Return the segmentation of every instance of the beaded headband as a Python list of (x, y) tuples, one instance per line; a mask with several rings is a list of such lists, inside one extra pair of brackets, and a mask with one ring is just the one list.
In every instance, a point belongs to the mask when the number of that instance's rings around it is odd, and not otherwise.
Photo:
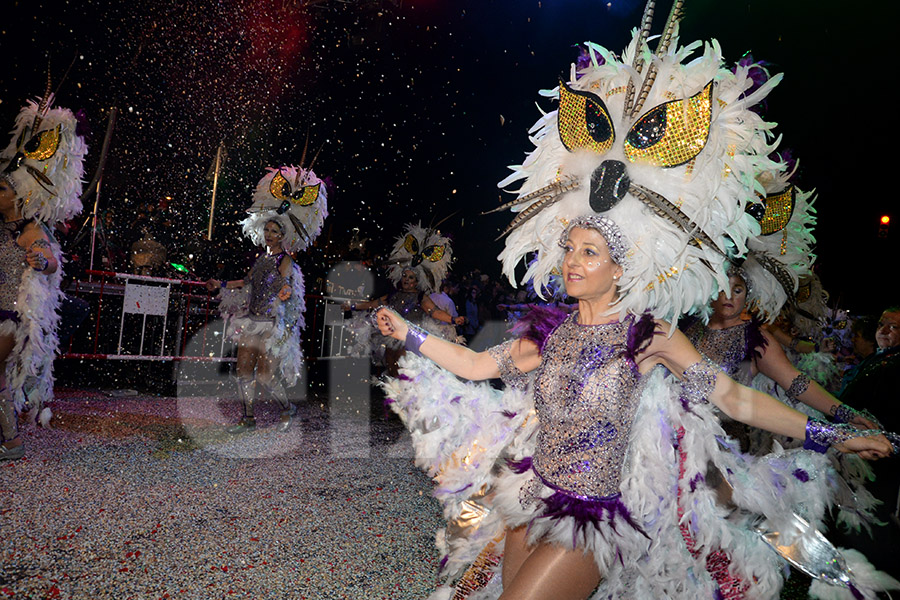
[(564, 246), (573, 228), (578, 227), (595, 230), (603, 236), (607, 243), (610, 256), (615, 263), (624, 266), (627, 256), (628, 246), (617, 224), (609, 218), (597, 214), (593, 215), (584, 215), (571, 220), (559, 239), (560, 246)]

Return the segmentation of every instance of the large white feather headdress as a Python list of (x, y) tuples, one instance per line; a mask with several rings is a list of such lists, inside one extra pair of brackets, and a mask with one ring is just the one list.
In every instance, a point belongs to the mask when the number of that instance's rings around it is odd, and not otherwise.
[(327, 214), (327, 196), (325, 183), (310, 169), (292, 166), (283, 166), (278, 168), (269, 168), (267, 173), (259, 182), (254, 193), (252, 206), (248, 209), (249, 216), (241, 222), (244, 234), (250, 238), (254, 244), (261, 246), (265, 245), (263, 232), (266, 222), (275, 221), (281, 226), (283, 234), (282, 247), (286, 252), (294, 252), (306, 249), (320, 233)]
[(70, 219), (82, 210), (81, 196), (84, 170), (83, 163), (87, 150), (83, 137), (77, 133), (78, 120), (70, 110), (63, 108), (51, 108), (53, 95), (45, 92), (45, 97), (38, 102), (30, 100), (17, 116), (10, 143), (0, 155), (0, 177), (7, 179), (15, 190), (22, 216), (27, 219), (34, 219), (50, 224)]
[[(529, 262), (524, 279), (542, 290), (564, 256), (557, 242), (569, 219), (598, 212), (617, 223), (629, 248), (620, 281), (618, 303), (613, 309), (639, 314), (648, 311), (658, 318), (676, 319), (682, 314), (703, 309), (719, 289), (727, 289), (727, 258), (746, 253), (746, 239), (760, 231), (754, 220), (745, 218), (744, 207), (764, 190), (755, 178), (760, 171), (778, 171), (784, 167), (768, 158), (777, 143), (771, 132), (773, 126), (751, 110), (781, 79), (777, 75), (753, 92), (749, 65), (726, 69), (718, 42), (677, 46), (677, 24), (681, 2), (677, 1), (655, 52), (647, 44), (653, 4), (649, 1), (642, 24), (620, 58), (596, 44), (587, 43), (589, 64), (583, 68), (572, 66), (568, 79), (544, 95), (559, 99), (559, 109), (544, 115), (531, 130), (535, 150), (499, 184), (501, 188), (523, 179), (517, 199), (501, 207), (519, 213), (507, 229), (507, 244), (500, 256), (505, 274), (515, 283), (515, 267), (536, 252), (536, 259)], [(687, 60), (698, 49), (702, 55)]]
[(436, 229), (431, 228), (425, 229), (419, 224), (406, 224), (404, 231), (397, 239), (390, 256), (387, 275), (396, 286), (400, 281), (403, 271), (412, 270), (416, 274), (418, 288), (427, 293), (438, 291), (443, 280), (446, 276), (452, 261), (452, 250), (449, 238)]
[(748, 207), (748, 211), (755, 216), (761, 227), (760, 234), (748, 240), (749, 252), (741, 267), (748, 280), (749, 292), (748, 296), (749, 306), (763, 321), (773, 322), (787, 302), (795, 303), (800, 277), (809, 277), (816, 257), (813, 251), (815, 241), (813, 233), (816, 222), (816, 212), (813, 206), (815, 191), (803, 192), (787, 182), (788, 173), (764, 174), (759, 179), (769, 193), (763, 200)]

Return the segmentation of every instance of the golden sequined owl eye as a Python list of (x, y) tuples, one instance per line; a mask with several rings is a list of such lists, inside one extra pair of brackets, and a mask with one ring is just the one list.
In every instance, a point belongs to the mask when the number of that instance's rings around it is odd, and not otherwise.
[(430, 262), (438, 262), (443, 258), (445, 250), (445, 245), (432, 245), (427, 247), (422, 251), (422, 255), (424, 259)]
[(601, 98), (589, 92), (571, 89), (564, 81), (560, 80), (560, 104), (558, 112), (558, 126), (561, 142), (571, 152), (581, 149), (587, 149), (600, 154), (607, 152), (615, 142), (615, 133), (608, 110)]
[(318, 197), (321, 183), (302, 187), (291, 194), (292, 202), (296, 203), (302, 206), (308, 206), (314, 203)]
[(699, 154), (708, 139), (711, 120), (713, 83), (709, 82), (700, 92), (690, 98), (664, 103), (654, 108), (642, 116), (631, 128), (625, 139), (624, 150), (626, 157), (632, 162), (644, 162), (667, 169), (687, 163)]
[(780, 232), (786, 227), (791, 218), (795, 203), (795, 190), (794, 186), (790, 186), (785, 191), (767, 196), (764, 202), (765, 210), (761, 218), (757, 217), (760, 223), (762, 235), (768, 235)]
[(29, 159), (42, 161), (47, 160), (53, 157), (58, 149), (60, 141), (60, 124), (56, 128), (43, 131), (31, 137), (24, 145), (24, 156)]
[(414, 255), (418, 253), (419, 247), (418, 241), (416, 239), (412, 234), (408, 234), (404, 241), (404, 247), (407, 252)]
[(278, 171), (270, 182), (269, 191), (273, 197), (279, 200), (286, 200), (290, 198), (292, 189), (287, 179), (282, 175), (281, 171)]

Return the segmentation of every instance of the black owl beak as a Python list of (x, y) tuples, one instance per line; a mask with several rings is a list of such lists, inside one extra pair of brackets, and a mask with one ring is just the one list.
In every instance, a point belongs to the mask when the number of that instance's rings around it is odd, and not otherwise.
[(422, 263), (423, 259), (423, 258), (422, 254), (417, 254), (412, 257), (411, 262), (411, 267), (415, 267)]
[(606, 160), (591, 174), (590, 202), (591, 208), (598, 213), (606, 212), (615, 206), (627, 194), (630, 184), (630, 179), (627, 174), (625, 164), (615, 160)]
[(283, 200), (280, 205), (276, 210), (276, 214), (282, 215), (286, 213), (289, 209), (291, 204), (289, 200)]

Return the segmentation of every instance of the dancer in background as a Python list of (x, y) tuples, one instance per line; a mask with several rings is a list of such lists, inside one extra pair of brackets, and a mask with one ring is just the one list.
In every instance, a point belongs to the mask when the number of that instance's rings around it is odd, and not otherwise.
[(265, 253), (258, 258), (244, 279), (229, 281), (209, 280), (206, 287), (211, 291), (221, 288), (225, 296), (219, 309), (228, 317), (228, 336), (238, 345), (237, 368), (237, 385), (242, 407), (242, 417), (237, 424), (225, 430), (235, 434), (254, 430), (256, 426), (254, 407), (258, 386), (271, 395), (280, 405), (281, 413), (278, 431), (284, 432), (289, 429), (296, 408), (289, 398), (285, 387), (295, 385), (302, 372), (301, 330), (306, 326), (303, 314), (305, 310), (303, 274), (289, 254), (306, 249), (319, 234), (327, 214), (326, 192), (325, 185), (310, 168), (284, 166), (276, 169), (270, 168), (257, 186), (249, 212), (250, 216), (242, 222), (244, 234), (257, 245), (265, 248)]
[(58, 222), (70, 219), (81, 210), (83, 162), (87, 150), (75, 116), (68, 109), (51, 107), (53, 99), (48, 90), (40, 102), (29, 102), (18, 115), (11, 142), (0, 156), (0, 211), (3, 221), (0, 237), (0, 433), (2, 437), (0, 460), (17, 459), (25, 454), (18, 428), (18, 412), (29, 412), (45, 426), (51, 414), (44, 404), (52, 398), (53, 383), (52, 364), (58, 344), (56, 329), (59, 317), (57, 312), (62, 296), (60, 289), (62, 256), (60, 249), (49, 228)]
[[(446, 276), (452, 261), (452, 250), (449, 238), (432, 228), (425, 229), (419, 224), (407, 224), (403, 233), (397, 239), (389, 259), (388, 276), (396, 289), (381, 297), (363, 302), (345, 303), (343, 309), (353, 311), (367, 311), (383, 305), (389, 306), (410, 321), (445, 339), (456, 341), (457, 335), (455, 326), (466, 322), (464, 317), (454, 316), (437, 306), (429, 295), (440, 290), (439, 286)], [(397, 376), (397, 364), (404, 351), (402, 344), (377, 332), (366, 315), (355, 318), (351, 321), (350, 327), (357, 341), (355, 354), (371, 356), (378, 362), (383, 361), (390, 376)]]

